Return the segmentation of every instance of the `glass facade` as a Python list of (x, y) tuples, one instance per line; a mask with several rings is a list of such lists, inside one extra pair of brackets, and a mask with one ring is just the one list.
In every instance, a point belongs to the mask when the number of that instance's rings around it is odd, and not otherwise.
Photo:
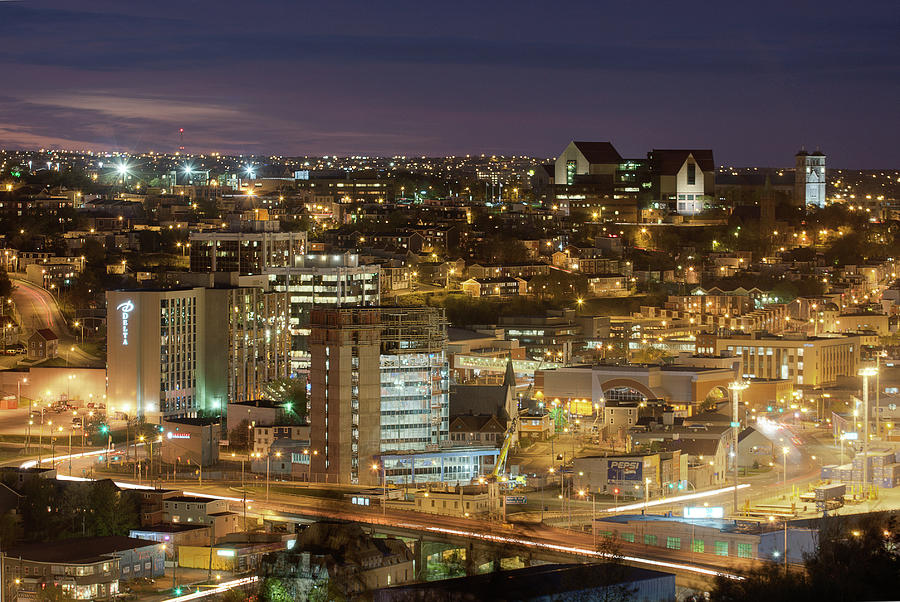
[(449, 438), (449, 366), (444, 352), (423, 354), (381, 355), (381, 452), (398, 451), (424, 451), (430, 446), (436, 446)]
[(170, 416), (183, 416), (195, 413), (198, 408), (195, 392), (197, 385), (196, 379), (197, 361), (196, 353), (197, 320), (197, 299), (192, 296), (160, 299), (160, 386), (159, 397), (161, 406), (160, 411)]
[(291, 335), (291, 348), (292, 370), (296, 371), (309, 366), (308, 338), (309, 334), (310, 310), (315, 307), (367, 307), (380, 305), (380, 269), (376, 266), (348, 267), (335, 266), (270, 270), (268, 278), (273, 290), (288, 293), (289, 319), (289, 327)]

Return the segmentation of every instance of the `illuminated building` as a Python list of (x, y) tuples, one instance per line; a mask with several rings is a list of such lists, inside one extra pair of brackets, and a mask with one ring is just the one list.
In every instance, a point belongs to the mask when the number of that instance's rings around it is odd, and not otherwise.
[(257, 397), (266, 383), (289, 375), (289, 333), (287, 327), (287, 299), (285, 294), (248, 287), (209, 288), (190, 288), (107, 291), (108, 401), (110, 408), (157, 423), (163, 418), (197, 417), (199, 411), (222, 412), (228, 399), (242, 400)]
[(795, 156), (794, 204), (803, 207), (810, 205), (821, 207), (825, 206), (826, 182), (825, 168), (826, 156), (818, 150), (811, 154), (802, 148)]

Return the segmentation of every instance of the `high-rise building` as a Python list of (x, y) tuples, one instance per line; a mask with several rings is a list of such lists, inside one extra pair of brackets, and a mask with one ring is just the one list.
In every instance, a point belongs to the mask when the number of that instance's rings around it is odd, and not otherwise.
[(449, 441), (449, 366), (446, 353), (447, 333), (444, 313), (436, 308), (383, 307), (347, 309), (312, 309), (310, 344), (310, 398), (311, 448), (318, 453), (313, 455), (311, 471), (333, 481), (375, 485), (382, 476), (371, 470), (371, 464), (384, 454), (434, 452)]
[(107, 401), (109, 408), (159, 424), (163, 418), (196, 417), (201, 410), (223, 409), (226, 401), (227, 329), (222, 327), (226, 314), (226, 299), (224, 294), (209, 294), (210, 289), (192, 288), (165, 290), (124, 290), (107, 292), (107, 316), (108, 376)]
[(291, 339), (288, 324), (289, 308), (287, 294), (283, 292), (269, 291), (254, 287), (227, 288), (228, 355), (228, 402), (260, 399), (266, 383), (290, 377), (290, 359)]
[(190, 270), (196, 272), (236, 272), (240, 274), (260, 274), (271, 268), (284, 268), (298, 265), (306, 250), (307, 236), (305, 232), (203, 232), (190, 234)]
[(381, 452), (436, 450), (449, 436), (449, 365), (446, 351), (447, 341), (447, 324), (442, 310), (428, 307), (393, 307), (381, 309)]
[(380, 345), (380, 311), (375, 308), (312, 309), (309, 342), (311, 360), (309, 372), (310, 394), (310, 416), (311, 478), (343, 483), (376, 484), (379, 478), (368, 466), (381, 450), (380, 414), (381, 410)]
[(288, 296), (289, 310), (289, 326), (292, 338), (291, 354), (292, 358), (292, 369), (295, 373), (309, 365), (309, 354), (307, 339), (309, 335), (310, 311), (318, 307), (372, 307), (380, 304), (380, 268), (376, 265), (360, 265), (356, 254), (330, 254), (304, 255), (295, 267), (268, 268), (266, 272), (270, 287), (276, 291), (285, 292)]
[(826, 155), (817, 150), (811, 154), (802, 148), (795, 156), (795, 179), (794, 204), (803, 207), (811, 205), (821, 207), (825, 206), (826, 184), (825, 165)]
[(266, 292), (256, 287), (229, 287), (215, 288), (193, 287), (162, 290), (141, 289), (107, 292), (108, 402), (111, 407), (156, 423), (163, 419), (196, 417), (200, 412), (217, 413), (224, 411), (226, 401), (244, 400), (258, 397), (267, 382), (289, 376), (290, 339), (286, 293)]

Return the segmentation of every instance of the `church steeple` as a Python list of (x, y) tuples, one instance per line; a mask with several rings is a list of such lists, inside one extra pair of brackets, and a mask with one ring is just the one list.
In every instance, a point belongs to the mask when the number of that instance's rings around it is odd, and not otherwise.
[(516, 382), (514, 370), (513, 365), (513, 361), (511, 355), (508, 358), (503, 384), (505, 386), (515, 388), (516, 386)]

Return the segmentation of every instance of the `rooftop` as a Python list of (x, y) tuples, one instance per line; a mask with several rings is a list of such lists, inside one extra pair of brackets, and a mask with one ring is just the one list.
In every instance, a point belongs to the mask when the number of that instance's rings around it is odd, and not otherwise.
[(95, 563), (116, 552), (159, 545), (157, 542), (153, 541), (122, 536), (100, 536), (102, 537), (79, 538), (55, 541), (51, 544), (41, 542), (22, 544), (5, 550), (5, 557), (20, 557), (25, 560), (37, 562), (80, 564)]

